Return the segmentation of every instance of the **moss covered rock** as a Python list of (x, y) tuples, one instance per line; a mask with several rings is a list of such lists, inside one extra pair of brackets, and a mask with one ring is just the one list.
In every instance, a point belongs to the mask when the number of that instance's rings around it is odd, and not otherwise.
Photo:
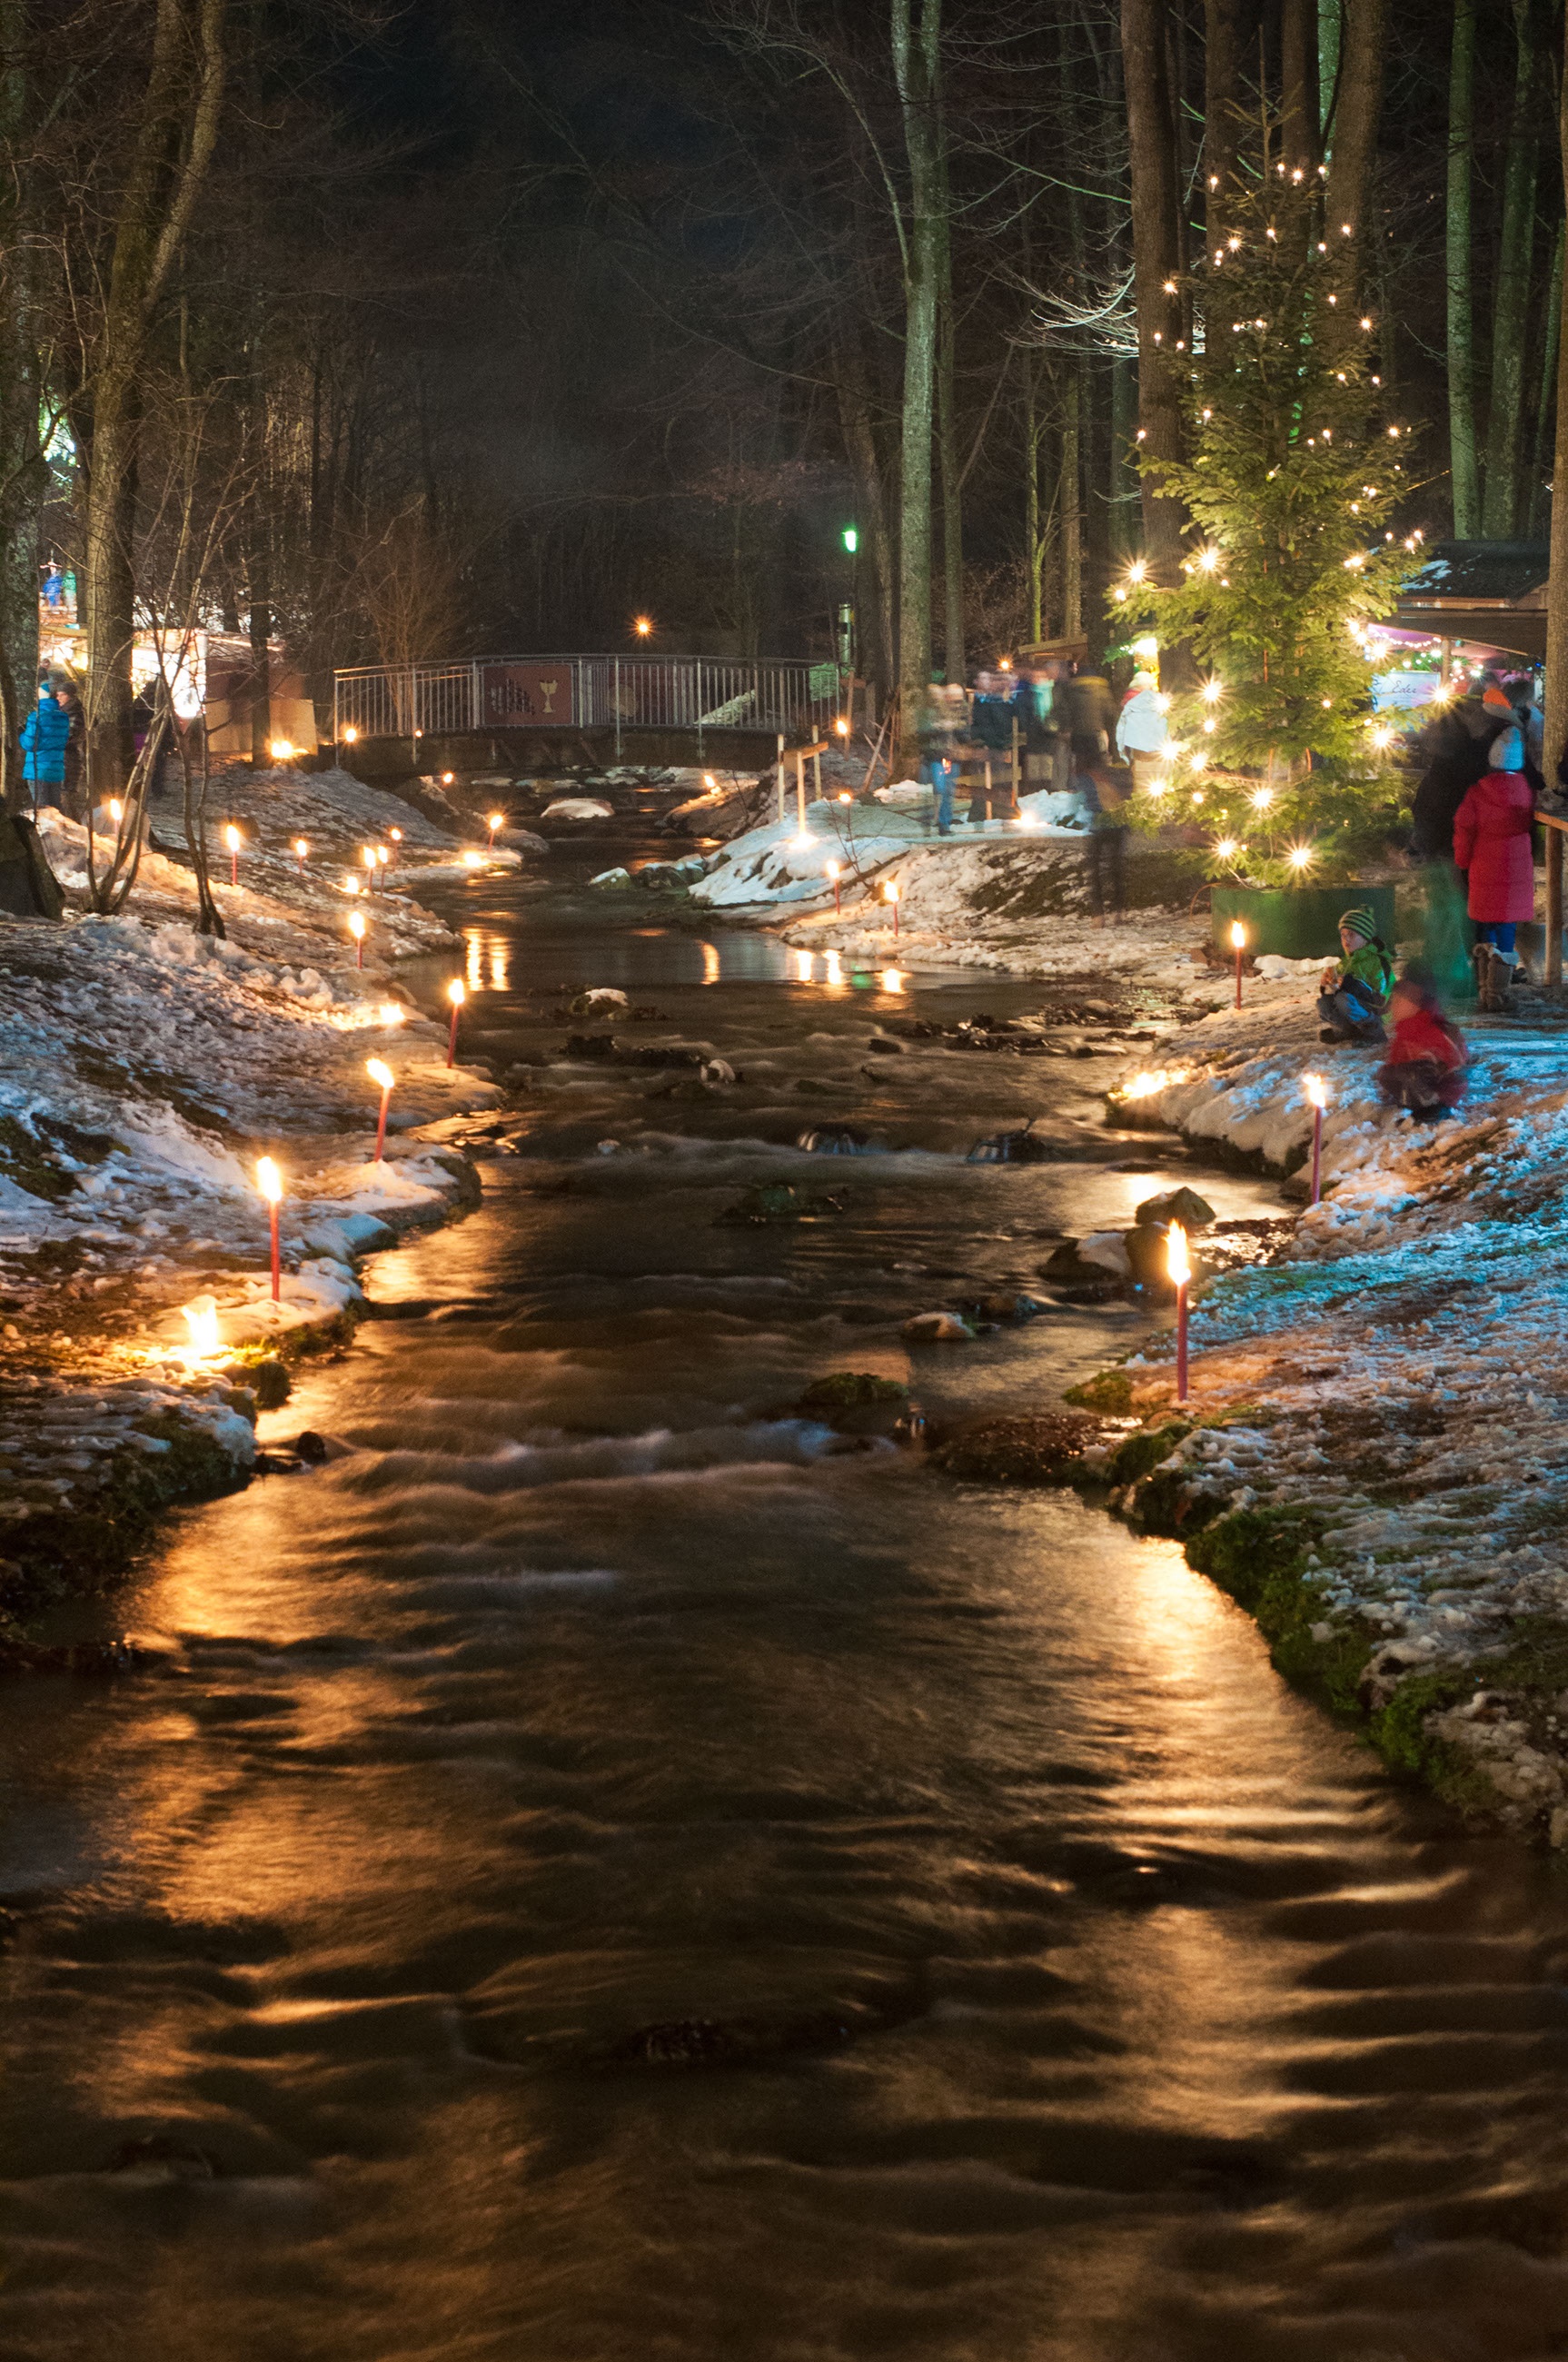
[(1089, 1473), (1086, 1455), (1103, 1440), (1101, 1422), (1077, 1412), (1050, 1410), (982, 1418), (942, 1436), (930, 1452), (932, 1464), (947, 1474), (969, 1481), (1041, 1486), (1070, 1485)]

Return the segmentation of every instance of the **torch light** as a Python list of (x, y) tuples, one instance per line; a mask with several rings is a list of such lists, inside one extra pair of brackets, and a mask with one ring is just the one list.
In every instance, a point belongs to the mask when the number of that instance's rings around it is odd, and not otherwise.
[(1231, 924), (1231, 938), (1235, 955), (1235, 1007), (1239, 1011), (1242, 1005), (1242, 970), (1246, 939), (1246, 929), (1239, 920)]
[(309, 854), (309, 841), (303, 836), (294, 839), (293, 848), (295, 854), (300, 876), (304, 876), (305, 863)]
[(1307, 1077), (1305, 1083), (1306, 1097), (1314, 1109), (1311, 1162), (1311, 1180), (1309, 1204), (1315, 1206), (1320, 1202), (1321, 1151), (1323, 1115), (1329, 1094), (1329, 1087), (1322, 1077), (1314, 1075)]
[(832, 882), (834, 887), (835, 916), (841, 913), (841, 866), (836, 860), (829, 860), (825, 866), (825, 873)]
[(459, 1016), (466, 999), (466, 988), (461, 979), (453, 979), (447, 988), (451, 1012), (447, 1065), (450, 1068), (454, 1065), (458, 1039)]
[(271, 1260), (271, 1300), (275, 1303), (280, 1300), (281, 1286), (280, 1273), (279, 1208), (282, 1193), (282, 1180), (278, 1165), (271, 1157), (264, 1156), (258, 1161), (257, 1171), (258, 1187), (269, 1209)]
[(1176, 1401), (1184, 1406), (1188, 1399), (1188, 1286), (1191, 1270), (1187, 1230), (1180, 1223), (1173, 1221), (1169, 1227), (1167, 1238), (1167, 1273), (1176, 1291)]
[(900, 933), (900, 890), (896, 883), (890, 880), (883, 885), (883, 899), (891, 909), (895, 941)]
[(226, 845), (230, 854), (231, 863), (231, 888), (237, 888), (237, 854), (242, 842), (240, 832), (232, 822), (226, 826), (224, 833)]
[(497, 833), (504, 823), (505, 816), (504, 812), (491, 812), (487, 817), (487, 824), (489, 831), (489, 850), (493, 851)]
[(357, 911), (350, 913), (348, 923), (349, 933), (356, 941), (357, 952), (356, 968), (362, 970), (364, 941), (367, 930), (367, 923), (363, 914)]
[(366, 1061), (367, 1071), (381, 1091), (381, 1098), (374, 1160), (378, 1164), (382, 1162), (390, 1098), (395, 1079), (391, 1068), (381, 1058), (371, 1057)]

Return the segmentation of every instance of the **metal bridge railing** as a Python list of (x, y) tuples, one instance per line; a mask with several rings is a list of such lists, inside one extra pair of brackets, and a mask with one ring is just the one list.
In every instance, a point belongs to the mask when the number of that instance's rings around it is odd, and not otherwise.
[(670, 657), (525, 656), (349, 669), (335, 673), (335, 736), (339, 743), (351, 738), (447, 736), (515, 726), (614, 726), (618, 746), (623, 728), (764, 729), (794, 737), (821, 735), (840, 702), (839, 678), (834, 666), (790, 661), (750, 663)]

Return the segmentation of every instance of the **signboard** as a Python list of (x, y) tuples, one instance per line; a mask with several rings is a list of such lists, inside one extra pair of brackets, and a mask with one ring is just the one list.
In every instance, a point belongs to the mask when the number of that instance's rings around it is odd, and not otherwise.
[(488, 664), (481, 668), (482, 713), (485, 723), (500, 726), (571, 724), (574, 720), (572, 668), (559, 662)]
[(1381, 712), (1410, 709), (1430, 702), (1441, 682), (1438, 671), (1400, 668), (1373, 676), (1372, 693), (1375, 710)]

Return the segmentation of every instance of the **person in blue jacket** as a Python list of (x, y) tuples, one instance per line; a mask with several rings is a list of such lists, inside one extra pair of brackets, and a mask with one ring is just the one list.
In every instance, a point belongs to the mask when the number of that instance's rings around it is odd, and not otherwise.
[(19, 734), (24, 757), (23, 777), (31, 787), (34, 809), (57, 798), (39, 793), (41, 789), (63, 789), (66, 777), (66, 759), (72, 722), (71, 689), (63, 684), (51, 689), (47, 682), (41, 687), (39, 700)]

